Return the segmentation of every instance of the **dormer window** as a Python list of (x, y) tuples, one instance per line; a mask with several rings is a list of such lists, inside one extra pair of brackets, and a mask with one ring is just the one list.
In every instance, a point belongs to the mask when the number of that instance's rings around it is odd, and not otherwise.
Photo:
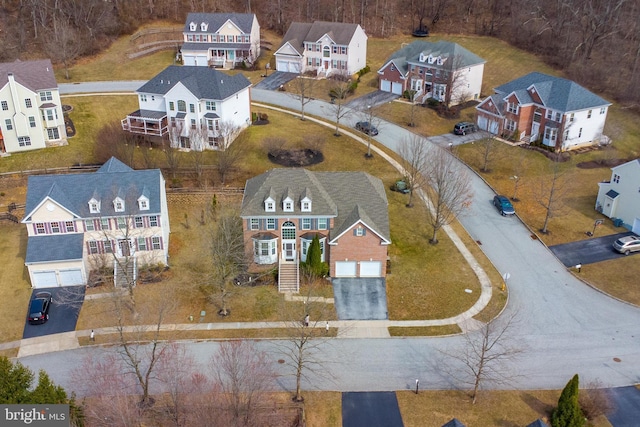
[(190, 31), (196, 31), (197, 26), (195, 22), (191, 22), (190, 25)]
[(443, 60), (442, 57), (438, 57), (437, 59), (437, 63), (438, 65), (442, 65), (443, 64)]
[(419, 59), (420, 62), (425, 62), (426, 58), (424, 54), (422, 53), (421, 52)]
[(149, 210), (149, 201), (147, 197), (143, 196), (141, 196), (138, 200), (138, 204), (139, 210)]
[(118, 197), (113, 201), (114, 209), (117, 212), (124, 212), (125, 208), (125, 205), (124, 200)]
[(207, 31), (208, 25), (209, 24), (202, 22), (204, 23), (201, 23), (200, 27), (201, 31)]
[(304, 212), (311, 212), (312, 209), (310, 208), (312, 207), (311, 200), (307, 197), (306, 197), (302, 199), (301, 204), (301, 211)]
[(283, 200), (283, 210), (286, 212), (293, 212), (294, 208), (293, 209), (294, 204), (292, 199), (288, 197)]
[(266, 212), (275, 212), (275, 201), (270, 197), (266, 199), (264, 203)]
[(89, 201), (89, 207), (90, 213), (100, 213), (100, 202), (93, 198)]
[(434, 58), (431, 54), (428, 57), (428, 61), (426, 61), (430, 64), (433, 64), (435, 59)]

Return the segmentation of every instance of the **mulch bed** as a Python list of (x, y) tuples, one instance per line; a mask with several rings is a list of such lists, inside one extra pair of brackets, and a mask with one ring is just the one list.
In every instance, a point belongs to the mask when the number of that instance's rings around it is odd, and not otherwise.
[(298, 150), (279, 150), (281, 151), (267, 154), (270, 161), (279, 165), (289, 167), (303, 167), (321, 163), (324, 159), (323, 153), (319, 151), (311, 149), (300, 149)]
[(578, 163), (576, 166), (579, 168), (584, 169), (607, 168), (611, 168), (625, 163), (629, 161), (628, 159), (608, 159), (604, 160), (597, 160), (585, 162)]

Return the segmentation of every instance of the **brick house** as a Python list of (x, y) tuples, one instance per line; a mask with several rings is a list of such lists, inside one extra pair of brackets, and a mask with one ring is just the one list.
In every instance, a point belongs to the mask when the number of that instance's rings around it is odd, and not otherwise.
[(564, 151), (583, 146), (598, 144), (601, 140), (610, 103), (572, 81), (566, 79), (533, 72), (496, 88), (494, 94), (484, 100), (476, 107), (478, 127), (492, 134), (510, 138), (516, 141), (532, 142), (536, 141), (560, 151)]
[(307, 250), (315, 235), (319, 237), (323, 261), (329, 264), (331, 277), (386, 277), (387, 246), (391, 243), (390, 238), (387, 197), (382, 181), (364, 172), (313, 172), (303, 169), (273, 169), (247, 181), (242, 204), (241, 214), (244, 224), (244, 236), (247, 252), (252, 254), (254, 267), (278, 265), (281, 278), (285, 277), (284, 270), (294, 270), (295, 282), (290, 284), (279, 283), (279, 290), (284, 291), (298, 291), (299, 277), (297, 270), (299, 262), (306, 260)]

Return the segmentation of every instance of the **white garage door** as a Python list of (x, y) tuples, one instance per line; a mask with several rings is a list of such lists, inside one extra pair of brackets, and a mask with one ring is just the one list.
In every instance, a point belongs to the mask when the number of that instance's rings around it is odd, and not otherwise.
[(488, 131), (492, 134), (497, 135), (499, 131), (499, 125), (497, 121), (489, 121), (489, 127)]
[(32, 286), (35, 288), (40, 288), (57, 287), (58, 285), (56, 277), (55, 271), (38, 271), (33, 273), (33, 281)]
[(632, 230), (636, 235), (640, 235), (640, 218), (635, 218), (633, 223)]
[(360, 277), (381, 277), (381, 261), (360, 261)]
[(356, 261), (342, 261), (336, 262), (335, 269), (335, 277), (356, 277)]
[(70, 269), (68, 270), (63, 270), (59, 271), (60, 283), (61, 286), (67, 286), (80, 285), (84, 284), (81, 269)]
[(296, 73), (300, 73), (300, 63), (296, 61), (295, 61), (278, 60), (276, 66), (277, 71)]
[(488, 129), (488, 122), (487, 118), (482, 116), (478, 116), (477, 123), (479, 129), (482, 130), (487, 131)]
[(391, 91), (393, 94), (402, 95), (402, 83), (393, 82), (392, 85), (392, 89)]
[(381, 80), (381, 87), (380, 85), (381, 90), (387, 92), (391, 92), (391, 82), (387, 80)]

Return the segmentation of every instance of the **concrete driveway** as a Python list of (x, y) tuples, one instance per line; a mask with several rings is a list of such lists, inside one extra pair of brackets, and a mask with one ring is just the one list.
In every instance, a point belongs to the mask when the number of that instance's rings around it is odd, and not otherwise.
[(617, 234), (611, 235), (551, 246), (549, 248), (566, 267), (572, 267), (579, 264), (585, 265), (618, 258), (626, 256), (619, 253), (612, 248), (612, 245), (615, 240), (621, 237), (633, 234), (632, 232), (626, 232)]
[(46, 291), (52, 294), (52, 302), (49, 314), (49, 319), (46, 323), (38, 325), (30, 325), (25, 317), (25, 327), (23, 333), (23, 339), (74, 331), (82, 304), (84, 300), (85, 286), (74, 286), (72, 287), (61, 287), (41, 289), (35, 289), (32, 293), (31, 299), (33, 299), (36, 292)]
[(336, 311), (340, 320), (384, 320), (388, 319), (388, 315), (386, 297), (386, 280), (382, 278), (332, 278)]
[(281, 86), (292, 80), (298, 76), (298, 74), (285, 72), (276, 71), (255, 85), (254, 89), (271, 90), (277, 90)]
[(404, 427), (397, 399), (395, 392), (348, 392), (342, 394), (342, 427)]

